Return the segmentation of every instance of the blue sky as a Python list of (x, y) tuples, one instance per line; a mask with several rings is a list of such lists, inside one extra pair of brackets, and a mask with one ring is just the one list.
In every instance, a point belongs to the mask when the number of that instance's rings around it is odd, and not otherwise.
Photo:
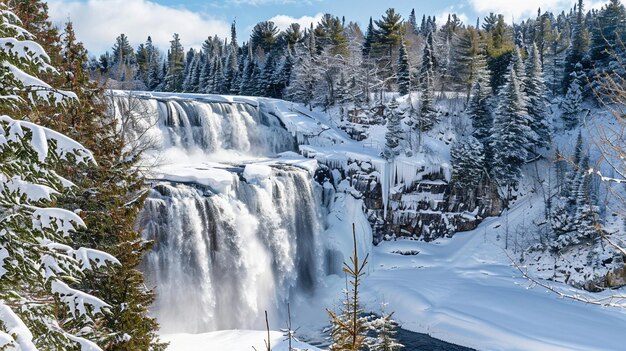
[[(161, 49), (166, 49), (173, 33), (179, 33), (185, 47), (199, 47), (208, 35), (229, 36), (231, 21), (236, 20), (240, 42), (246, 40), (251, 28), (259, 21), (272, 20), (282, 29), (293, 21), (307, 26), (325, 13), (346, 17), (346, 21), (354, 21), (365, 26), (370, 16), (379, 19), (387, 8), (393, 7), (406, 18), (414, 7), (419, 21), (423, 14), (436, 16), (442, 22), (450, 12), (456, 13), (467, 23), (475, 24), (477, 16), (483, 17), (490, 12), (503, 13), (509, 22), (535, 16), (538, 6), (545, 10), (558, 11), (570, 8), (577, 0), (366, 0), (186, 0), (48, 0), (52, 21), (60, 25), (69, 18), (74, 22), (78, 38), (84, 42), (92, 54), (99, 54), (110, 49), (119, 33), (126, 33), (134, 47), (145, 40), (149, 34)], [(602, 6), (608, 0), (585, 0), (587, 8)]]

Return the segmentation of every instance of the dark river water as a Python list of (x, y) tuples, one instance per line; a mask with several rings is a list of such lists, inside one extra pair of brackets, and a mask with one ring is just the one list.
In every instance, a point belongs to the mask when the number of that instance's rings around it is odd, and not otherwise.
[(404, 345), (404, 350), (407, 351), (476, 351), (473, 349), (452, 344), (433, 338), (426, 334), (418, 333), (403, 329), (398, 329), (397, 331), (396, 338), (400, 343)]

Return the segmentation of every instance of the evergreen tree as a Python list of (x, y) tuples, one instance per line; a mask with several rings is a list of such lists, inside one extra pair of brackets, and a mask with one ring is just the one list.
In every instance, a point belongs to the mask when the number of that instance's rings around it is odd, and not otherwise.
[(622, 3), (618, 0), (612, 0), (600, 10), (594, 20), (591, 34), (590, 55), (595, 67), (600, 69), (607, 68), (611, 53), (614, 53), (622, 44), (626, 42), (626, 9)]
[(403, 138), (403, 132), (401, 123), (402, 119), (397, 110), (398, 105), (396, 101), (392, 100), (386, 110), (386, 121), (385, 147), (382, 155), (388, 160), (390, 160), (401, 154), (400, 153), (400, 143)]
[(369, 329), (374, 332), (377, 336), (366, 339), (366, 343), (368, 346), (368, 350), (375, 351), (394, 351), (402, 349), (404, 346), (395, 339), (396, 330), (398, 327), (398, 323), (392, 319), (394, 313), (388, 314), (385, 311), (385, 304), (383, 304), (381, 308), (381, 316), (373, 320), (368, 323)]
[(393, 56), (400, 44), (404, 29), (402, 21), (401, 15), (395, 12), (395, 9), (389, 8), (380, 20), (375, 21), (377, 28), (375, 31), (374, 51), (376, 56), (380, 57), (379, 63), (383, 69), (386, 77), (393, 77)]
[(277, 40), (277, 35), (279, 31), (274, 22), (270, 21), (264, 21), (256, 24), (252, 31), (249, 45), (251, 45), (254, 52), (257, 48), (261, 48), (265, 53), (269, 53)]
[(546, 90), (537, 46), (534, 43), (530, 50), (530, 54), (526, 62), (526, 94), (528, 98), (528, 112), (531, 118), (531, 128), (538, 137), (535, 144), (538, 147), (547, 146), (550, 141), (550, 126), (548, 122), (548, 112), (546, 106)]
[(475, 138), (470, 136), (463, 140), (459, 141), (454, 144), (451, 150), (451, 156), (453, 168), (452, 178), (455, 183), (462, 187), (476, 188), (479, 184), (482, 177), (485, 171), (485, 161), (483, 145)]
[(343, 270), (347, 275), (350, 281), (350, 288), (345, 290), (345, 299), (342, 303), (340, 312), (336, 313), (327, 309), (329, 315), (331, 320), (331, 337), (333, 342), (330, 346), (330, 350), (335, 351), (358, 351), (365, 347), (366, 336), (367, 332), (368, 318), (362, 316), (363, 312), (359, 299), (361, 280), (365, 273), (365, 268), (368, 262), (369, 254), (361, 261), (358, 257), (355, 226), (353, 223), (353, 255), (350, 259), (350, 264), (344, 262)]
[(438, 119), (437, 112), (435, 108), (434, 85), (434, 54), (432, 50), (432, 45), (427, 44), (432, 44), (432, 33), (430, 33), (428, 37), (427, 43), (424, 48), (422, 59), (422, 64), (419, 77), (420, 99), (419, 119), (417, 124), (419, 129), (423, 131), (429, 130), (436, 124)]
[[(577, 70), (577, 65), (582, 62), (588, 48), (589, 42), (589, 36), (587, 27), (585, 24), (585, 16), (583, 10), (583, 0), (579, 0), (577, 8), (576, 20), (573, 26), (571, 44), (567, 52), (564, 64), (564, 75), (562, 83), (562, 88), (563, 92), (567, 92), (573, 78), (570, 74)], [(581, 81), (578, 83), (581, 84), (585, 82)]]
[(319, 52), (326, 50), (332, 55), (337, 55), (346, 56), (348, 53), (347, 48), (348, 44), (346, 35), (345, 34), (343, 24), (339, 17), (333, 16), (329, 14), (325, 14), (321, 19), (314, 32), (316, 38), (316, 42), (319, 47)]
[(226, 91), (233, 94), (237, 92), (239, 88), (237, 82), (239, 74), (238, 57), (238, 50), (232, 46), (228, 53), (227, 60), (227, 64), (225, 68), (225, 75)]
[(493, 164), (492, 168), (495, 178), (500, 185), (514, 185), (521, 174), (521, 167), (526, 161), (528, 153), (526, 148), (537, 138), (530, 127), (531, 119), (527, 112), (527, 107), (520, 88), (520, 82), (516, 75), (514, 67), (510, 64), (509, 73), (506, 83), (501, 89), (498, 96), (499, 101), (496, 111), (490, 146), (493, 151)]
[(372, 51), (375, 40), (375, 37), (376, 33), (373, 24), (372, 16), (370, 18), (366, 33), (364, 40), (362, 52), (363, 56), (363, 58), (368, 58), (370, 55)]
[[(73, 245), (72, 234), (85, 223), (76, 213), (54, 207), (56, 198), (70, 190), (71, 185), (54, 171), (64, 162), (71, 166), (95, 162), (92, 154), (77, 142), (59, 133), (33, 123), (19, 120), (3, 115), (0, 119), (0, 129), (3, 141), (0, 145), (0, 218), (0, 251), (3, 257), (0, 272), (0, 331), (5, 349), (20, 350), (51, 349), (59, 350), (86, 348), (97, 349), (91, 331), (107, 307), (107, 303), (76, 286), (82, 282), (88, 270), (118, 262), (113, 256), (93, 249)], [(0, 54), (5, 68), (0, 73), (0, 110), (29, 118), (36, 104), (47, 105), (56, 112), (56, 117), (62, 117), (64, 111), (59, 107), (66, 106), (75, 96), (72, 92), (59, 91), (40, 81), (35, 74), (53, 69), (44, 50), (20, 24), (19, 20), (4, 4), (0, 4)], [(32, 91), (43, 87), (48, 88), (48, 94), (36, 96)]]
[(479, 31), (470, 27), (463, 31), (458, 37), (455, 43), (455, 75), (459, 77), (460, 83), (466, 87), (468, 95), (475, 82), (480, 79), (486, 83), (485, 79), (489, 79), (486, 64), (486, 60), (484, 47)]
[(488, 146), (488, 139), (491, 134), (491, 130), (493, 126), (493, 118), (489, 106), (488, 101), (491, 91), (486, 78), (482, 78), (475, 82), (471, 93), (470, 98), (466, 112), (470, 118), (474, 129), (473, 136), (487, 148)]
[(168, 55), (167, 64), (167, 74), (165, 77), (165, 91), (178, 92), (182, 91), (184, 79), (185, 57), (184, 49), (180, 42), (179, 34), (174, 34)]
[(412, 31), (415, 35), (419, 34), (419, 29), (417, 23), (416, 15), (415, 13), (415, 9), (412, 9), (408, 19), (408, 23), (410, 31)]
[(566, 95), (561, 104), (562, 113), (561, 118), (562, 118), (566, 129), (572, 129), (579, 124), (580, 114), (580, 110), (582, 102), (582, 95), (581, 80), (585, 79), (584, 74), (582, 71), (582, 65), (579, 64), (576, 71), (572, 72), (572, 79)]
[(526, 79), (526, 75), (524, 61), (522, 55), (522, 51), (519, 46), (515, 45), (512, 52), (511, 61), (517, 77), (520, 83), (520, 88), (525, 92), (526, 84), (525, 86)]
[(231, 25), (231, 41), (230, 43), (233, 48), (233, 49), (237, 50), (238, 48), (237, 36), (236, 31), (236, 23), (234, 20), (233, 23)]
[(407, 95), (410, 91), (410, 71), (408, 55), (404, 41), (402, 41), (400, 46), (398, 58), (397, 78), (398, 90), (401, 95)]
[(292, 23), (284, 32), (284, 36), (290, 50), (293, 50), (296, 44), (302, 41), (303, 37), (303, 33), (302, 33), (300, 25), (296, 23)]

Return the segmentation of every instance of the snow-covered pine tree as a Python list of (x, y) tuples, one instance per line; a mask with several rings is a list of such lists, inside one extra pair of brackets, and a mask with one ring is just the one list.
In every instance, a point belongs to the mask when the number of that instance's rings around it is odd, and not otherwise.
[(492, 170), (494, 177), (501, 186), (508, 186), (516, 184), (521, 172), (522, 165), (526, 162), (528, 154), (527, 147), (537, 138), (530, 126), (531, 121), (527, 111), (527, 106), (520, 88), (520, 83), (513, 66), (510, 65), (505, 85), (500, 90), (498, 97), (498, 105), (496, 110), (490, 145), (493, 151)]
[(401, 117), (397, 110), (398, 106), (397, 101), (392, 100), (386, 108), (386, 123), (385, 146), (383, 151), (383, 155), (387, 160), (391, 160), (400, 154), (400, 144), (404, 134), (401, 123)]
[(493, 118), (488, 101), (488, 100), (491, 95), (491, 89), (488, 78), (482, 78), (475, 82), (472, 89), (466, 113), (471, 120), (474, 129), (473, 136), (486, 146), (488, 144), (487, 140), (491, 133), (491, 129), (493, 126)]
[(608, 68), (611, 57), (611, 53), (615, 53), (626, 41), (626, 7), (618, 0), (611, 0), (598, 13), (594, 21), (591, 32), (590, 56), (595, 68), (595, 75), (602, 74), (603, 71)]
[(194, 53), (188, 66), (189, 66), (186, 71), (184, 80), (182, 88), (184, 92), (194, 92), (195, 88), (193, 83), (194, 81), (194, 77), (197, 73), (196, 71), (198, 67), (199, 57), (199, 53), (198, 55)]
[(582, 160), (579, 167), (579, 173), (581, 174), (582, 178), (576, 193), (576, 207), (574, 217), (574, 223), (576, 224), (578, 236), (577, 237), (578, 241), (583, 241), (598, 238), (600, 225), (599, 222), (599, 209), (596, 203), (594, 194), (592, 193), (591, 182), (593, 175), (587, 172), (589, 168), (589, 156), (585, 155)]
[(405, 45), (404, 40), (401, 40), (398, 57), (397, 74), (397, 80), (398, 90), (401, 95), (405, 95), (409, 93), (410, 89), (410, 71), (408, 54)]
[(232, 45), (226, 47), (227, 55), (227, 64), (225, 68), (225, 81), (226, 85), (225, 89), (227, 93), (234, 93), (238, 92), (239, 86), (237, 83), (239, 74), (238, 57), (238, 50), (236, 46)]
[(467, 138), (457, 141), (453, 146), (451, 150), (451, 158), (453, 167), (452, 176), (453, 181), (462, 187), (474, 188), (478, 186), (482, 177), (485, 173), (485, 158), (483, 146), (477, 139), (472, 136), (468, 136)]
[(395, 339), (396, 330), (399, 325), (393, 318), (393, 313), (386, 314), (386, 303), (381, 304), (381, 316), (368, 322), (369, 329), (376, 334), (374, 337), (367, 337), (366, 342), (369, 351), (393, 351), (400, 350), (405, 347)]
[(209, 58), (208, 58), (206, 54), (202, 54), (202, 60), (200, 74), (199, 78), (198, 91), (201, 93), (205, 93), (209, 92), (210, 85), (212, 81), (211, 74), (211, 62)]
[(312, 108), (313, 100), (314, 98), (313, 93), (316, 82), (316, 75), (315, 62), (314, 58), (311, 54), (314, 50), (303, 44), (298, 44), (296, 47), (296, 51), (295, 64), (291, 75), (290, 76), (290, 82), (285, 96), (291, 100), (300, 102)]
[[(587, 53), (589, 42), (589, 34), (585, 20), (583, 0), (579, 0), (577, 6), (577, 11), (575, 21), (572, 26), (571, 43), (567, 51), (564, 64), (563, 79), (561, 87), (563, 92), (567, 92), (574, 77), (570, 74), (579, 70), (577, 65), (582, 62), (584, 57)], [(582, 85), (586, 82), (580, 81), (578, 85)]]
[(150, 90), (155, 90), (160, 83), (161, 83), (163, 79), (161, 67), (161, 58), (158, 50), (153, 46), (151, 38), (149, 37), (146, 43), (146, 49), (149, 56), (148, 67), (148, 74), (146, 83), (146, 87)]
[(178, 34), (174, 34), (172, 40), (170, 41), (171, 45), (169, 52), (167, 63), (167, 73), (165, 77), (165, 84), (164, 89), (165, 91), (178, 92), (182, 91), (184, 80), (185, 58), (184, 49), (180, 42), (180, 38)]
[(529, 53), (529, 56), (526, 62), (526, 94), (528, 98), (528, 112), (531, 118), (531, 128), (537, 134), (538, 138), (534, 144), (538, 147), (543, 147), (549, 144), (551, 136), (551, 129), (548, 120), (548, 112), (546, 106), (547, 100), (546, 95), (546, 91), (539, 54), (536, 44), (533, 43)]
[(488, 85), (489, 74), (486, 67), (486, 59), (484, 51), (484, 45), (482, 37), (477, 29), (470, 27), (461, 32), (454, 41), (454, 57), (455, 75), (461, 85), (465, 86), (468, 94), (476, 81), (481, 80)]
[[(51, 207), (57, 195), (73, 185), (54, 171), (62, 159), (72, 163), (94, 162), (92, 154), (78, 143), (55, 131), (3, 115), (0, 120), (0, 251), (2, 259), (0, 269), (0, 332), (4, 348), (19, 350), (51, 349), (60, 350), (70, 349), (101, 350), (90, 339), (94, 321), (108, 306), (105, 302), (77, 288), (85, 271), (94, 267), (118, 262), (114, 257), (96, 250), (85, 248), (74, 249), (69, 236), (75, 228), (85, 224), (76, 213)], [(22, 116), (28, 115), (33, 101), (49, 103), (58, 106), (77, 96), (73, 93), (58, 91), (34, 76), (38, 72), (55, 71), (49, 64), (49, 57), (29, 33), (20, 27), (20, 21), (4, 4), (0, 4), (0, 67), (0, 108), (5, 111), (12, 111)]]
[(510, 64), (512, 65), (514, 69), (520, 85), (520, 91), (523, 92), (522, 97), (524, 99), (526, 99), (525, 91), (526, 89), (526, 74), (524, 62), (522, 55), (521, 50), (519, 46), (515, 45), (512, 53), (511, 60)]
[(562, 113), (561, 118), (563, 119), (564, 127), (567, 129), (573, 129), (579, 124), (581, 112), (580, 110), (583, 98), (582, 95), (582, 89), (581, 84), (585, 77), (582, 71), (582, 66), (580, 63), (576, 65), (577, 69), (571, 73), (572, 77), (569, 88), (567, 89), (567, 93), (561, 104)]
[(434, 73), (435, 63), (433, 50), (433, 42), (432, 33), (429, 33), (422, 57), (422, 64), (419, 77), (420, 97), (419, 119), (417, 124), (417, 128), (422, 131), (430, 130), (438, 121), (438, 116), (435, 107), (435, 96)]

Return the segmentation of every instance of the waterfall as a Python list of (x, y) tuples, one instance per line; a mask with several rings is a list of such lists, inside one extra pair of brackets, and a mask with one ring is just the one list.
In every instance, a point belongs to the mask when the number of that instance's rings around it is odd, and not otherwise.
[(152, 191), (139, 220), (145, 238), (156, 242), (153, 250), (147, 255), (145, 264), (148, 282), (156, 287), (156, 300), (154, 310), (165, 332), (198, 332), (223, 329), (259, 327), (264, 309), (276, 317), (289, 300), (291, 294), (311, 293), (321, 276), (320, 212), (308, 172), (296, 169), (273, 169), (270, 183), (266, 186), (251, 184), (237, 180), (227, 194), (212, 194), (196, 187), (184, 184), (159, 183)]
[[(142, 265), (148, 286), (155, 288), (156, 298), (152, 310), (165, 333), (182, 332), (197, 333), (215, 330), (241, 328), (259, 329), (264, 326), (264, 309), (276, 324), (284, 320), (287, 303), (297, 297), (312, 294), (324, 275), (324, 247), (319, 234), (324, 231), (320, 187), (315, 185), (309, 170), (270, 162), (269, 175), (260, 179), (247, 179), (244, 166), (234, 160), (230, 163), (220, 162), (220, 172), (228, 171), (232, 179), (219, 189), (198, 181), (182, 182), (166, 175), (153, 181), (153, 187), (139, 216), (137, 225), (145, 239), (155, 242), (153, 248), (146, 256)], [(253, 104), (198, 101), (189, 99), (141, 98), (134, 102), (127, 98), (118, 98), (113, 100), (119, 114), (124, 109), (134, 111), (135, 136), (151, 139), (156, 152), (180, 151), (189, 153), (194, 152), (210, 157), (222, 151), (235, 152), (264, 160), (280, 152), (295, 150), (295, 140), (275, 116), (261, 112)], [(210, 177), (214, 162), (194, 168), (194, 177)]]
[(260, 113), (258, 107), (247, 103), (225, 102), (207, 102), (202, 100), (153, 98), (114, 96), (113, 101), (117, 115), (132, 115), (132, 139), (144, 139), (151, 143), (153, 149), (162, 152), (172, 148), (203, 154), (207, 156), (225, 151), (252, 156), (270, 156), (285, 151), (295, 151), (297, 146), (293, 137), (276, 117), (265, 113)]

